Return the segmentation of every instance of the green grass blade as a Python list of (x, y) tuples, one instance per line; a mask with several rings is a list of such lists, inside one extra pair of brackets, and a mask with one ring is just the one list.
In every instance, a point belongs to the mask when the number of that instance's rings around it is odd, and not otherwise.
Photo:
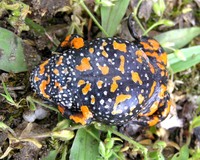
[(186, 144), (182, 146), (179, 152), (174, 155), (171, 160), (188, 160), (189, 158), (189, 149), (187, 145)]
[(32, 20), (30, 18), (26, 18), (25, 21), (25, 23), (29, 26), (31, 30), (33, 30), (35, 34), (40, 35), (38, 36), (45, 34), (45, 28), (44, 28), (40, 25), (36, 23)]
[(56, 160), (56, 158), (58, 154), (58, 150), (51, 150), (47, 156), (41, 159), (44, 160)]
[(102, 26), (106, 31), (111, 38), (116, 32), (118, 26), (121, 20), (125, 14), (127, 8), (130, 0), (119, 0), (115, 2), (114, 6), (110, 7), (108, 7), (102, 6), (101, 9), (101, 18)]
[(172, 53), (168, 55), (168, 59), (170, 66), (170, 67), (174, 73), (176, 73), (187, 69), (199, 63), (200, 63), (200, 46), (193, 46), (195, 47), (185, 48), (180, 50), (181, 54), (185, 57), (185, 61), (184, 61), (179, 58), (173, 53)]
[[(190, 27), (192, 28), (177, 29), (166, 32), (156, 36), (154, 38), (160, 42), (165, 49), (165, 46), (170, 43), (173, 46), (169, 46), (175, 49), (179, 49), (183, 47), (187, 44), (195, 37), (199, 35), (200, 35), (200, 27)], [(168, 50), (167, 51), (168, 53)]]
[(4, 89), (5, 94), (0, 94), (5, 98), (6, 98), (7, 101), (13, 104), (15, 104), (14, 100), (13, 99), (8, 91), (8, 90), (4, 82), (2, 80), (2, 84)]
[(93, 160), (97, 159), (99, 155), (98, 150), (98, 144), (99, 142), (90, 134), (86, 131), (90, 129), (92, 133), (99, 137), (98, 129), (97, 131), (93, 126), (89, 126), (91, 127), (83, 128), (78, 130), (72, 146), (70, 154), (70, 158), (68, 159), (75, 160)]

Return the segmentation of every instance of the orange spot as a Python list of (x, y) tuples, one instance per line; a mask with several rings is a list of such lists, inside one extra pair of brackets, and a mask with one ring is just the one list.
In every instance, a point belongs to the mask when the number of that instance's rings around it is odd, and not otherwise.
[(97, 85), (98, 89), (101, 89), (102, 87), (103, 81), (99, 80), (98, 79)]
[(82, 72), (85, 71), (93, 69), (92, 68), (90, 64), (90, 58), (88, 57), (89, 58), (84, 57), (81, 61), (81, 64), (76, 66), (76, 69)]
[(142, 57), (146, 59), (147, 60), (148, 59), (146, 54), (142, 51), (141, 50), (138, 50), (137, 49), (136, 54), (138, 58), (136, 60), (140, 63), (142, 63), (143, 62)]
[(87, 106), (81, 106), (80, 109), (81, 107), (81, 112), (83, 112), (78, 114), (72, 115), (68, 118), (72, 119), (75, 123), (82, 123), (80, 124), (85, 125), (88, 119), (93, 117), (92, 113), (90, 111)]
[(116, 76), (112, 78), (113, 83), (111, 85), (110, 92), (115, 92), (118, 87), (118, 85), (116, 81), (119, 80), (121, 80), (121, 77), (120, 76)]
[(107, 66), (101, 66), (99, 65), (98, 67), (100, 71), (101, 71), (103, 75), (107, 75), (109, 72), (109, 67)]
[(108, 58), (108, 53), (104, 50), (103, 49), (102, 54), (103, 56), (107, 58)]
[(130, 87), (128, 85), (126, 88), (127, 93), (128, 92), (130, 91)]
[(118, 114), (122, 112), (121, 110), (117, 110), (117, 107), (119, 103), (126, 101), (126, 100), (131, 98), (132, 96), (128, 94), (127, 95), (123, 94), (121, 94), (117, 96), (115, 102), (112, 113), (113, 115)]
[(149, 58), (147, 56), (146, 52), (145, 52), (141, 50), (137, 50), (136, 53), (136, 55), (139, 57), (137, 58), (139, 62), (142, 62), (142, 58), (143, 58), (148, 62), (149, 62)]
[(65, 39), (61, 44), (60, 46), (63, 47), (67, 47), (68, 46), (73, 47), (77, 49), (78, 49), (84, 46), (84, 42), (83, 38), (78, 37), (77, 39), (76, 37), (74, 38), (70, 41), (69, 41), (71, 37), (71, 35), (68, 35)]
[(155, 40), (154, 39), (150, 39), (147, 41), (151, 44), (149, 44), (146, 42), (140, 42), (143, 46), (146, 50), (147, 49), (151, 50), (156, 51), (160, 48), (160, 44)]
[(141, 57), (140, 57), (136, 59), (139, 63), (142, 63), (143, 62)]
[(130, 107), (130, 111), (132, 112), (136, 107), (135, 105), (134, 105)]
[(106, 46), (107, 44), (108, 43), (104, 41), (102, 44), (102, 46)]
[(133, 71), (131, 72), (132, 76), (132, 80), (136, 83), (138, 82), (141, 86), (143, 83), (138, 73)]
[(157, 65), (161, 70), (165, 70), (167, 68), (165, 66), (159, 63), (157, 63)]
[(159, 95), (158, 95), (160, 99), (163, 99), (165, 93), (167, 89), (167, 87), (166, 86), (162, 84), (160, 87), (161, 89)]
[(58, 82), (56, 80), (54, 85), (55, 85), (57, 89), (58, 87), (61, 92), (63, 90), (61, 84)]
[(149, 127), (150, 126), (153, 126), (157, 124), (160, 120), (159, 119), (157, 116), (154, 116), (153, 119), (148, 122)]
[(153, 49), (148, 43), (144, 42), (140, 42), (140, 44), (142, 44), (144, 48), (144, 49), (149, 50), (153, 50)]
[(61, 44), (61, 47), (65, 47), (69, 45), (69, 40), (71, 36), (72, 35), (68, 35), (65, 39)]
[(159, 56), (157, 52), (150, 53), (152, 52), (146, 52), (146, 54), (149, 58), (150, 57), (156, 58), (157, 61), (164, 64), (165, 66), (167, 63), (167, 56), (166, 52), (165, 52), (161, 54)]
[(35, 78), (34, 76), (34, 81), (36, 82), (40, 80), (40, 78), (36, 76)]
[(119, 43), (115, 41), (113, 43), (113, 48), (116, 50), (118, 50), (126, 53), (127, 52), (126, 45), (125, 43)]
[(165, 76), (165, 71), (161, 71), (161, 75), (162, 77)]
[(49, 60), (47, 60), (43, 62), (39, 67), (40, 67), (40, 72), (39, 70), (40, 75), (43, 75), (45, 71), (45, 67), (49, 62)]
[(95, 104), (95, 98), (92, 94), (91, 99), (91, 104)]
[(58, 110), (62, 113), (60, 114), (64, 114), (65, 110), (65, 108), (59, 105), (58, 106)]
[(155, 90), (156, 85), (156, 81), (154, 81), (151, 87), (151, 88), (149, 95), (149, 99), (151, 97)]
[(81, 85), (85, 84), (85, 81), (83, 80), (79, 80), (78, 83), (78, 87), (82, 86)]
[(54, 69), (53, 72), (55, 75), (59, 75), (59, 70), (58, 69)]
[(163, 118), (164, 117), (165, 117), (169, 114), (171, 105), (171, 100), (167, 100), (167, 106), (161, 114)]
[(74, 38), (71, 42), (71, 46), (72, 46), (76, 49), (82, 48), (84, 46), (84, 42), (83, 38), (79, 38), (81, 37), (77, 38)]
[(60, 56), (57, 62), (56, 63), (57, 66), (60, 66), (61, 65), (63, 60), (63, 56)]
[(168, 72), (164, 73), (167, 75), (164, 76), (168, 77)]
[(158, 58), (159, 56), (157, 52), (151, 52), (153, 53), (149, 52), (145, 52), (148, 57), (153, 57), (157, 59), (160, 59)]
[(91, 54), (94, 53), (94, 48), (89, 48), (89, 51)]
[(143, 114), (142, 112), (140, 115), (141, 116), (149, 116), (154, 114), (158, 109), (159, 102), (157, 101), (156, 100), (150, 108), (150, 111), (146, 113)]
[(48, 74), (48, 79), (47, 80), (43, 80), (40, 85), (39, 87), (40, 89), (40, 93), (41, 93), (43, 97), (48, 98), (46, 99), (50, 98), (50, 96), (46, 94), (45, 90), (47, 85), (50, 83), (50, 77)]
[(154, 74), (155, 72), (154, 66), (150, 63), (148, 63), (151, 73)]
[(91, 88), (91, 84), (89, 83), (87, 84), (86, 84), (84, 88), (82, 90), (83, 95), (85, 95), (89, 92)]
[(165, 64), (163, 65), (167, 65), (167, 55), (165, 51), (164, 54), (163, 52), (160, 56), (160, 60)]
[(138, 97), (139, 104), (143, 104), (142, 103), (144, 100), (144, 96), (141, 94), (139, 94)]
[(153, 39), (149, 39), (148, 41), (151, 45), (153, 49), (154, 50), (158, 50), (160, 47), (159, 43), (155, 40)]
[(140, 50), (138, 50), (134, 53), (139, 57), (142, 57), (144, 54), (144, 52)]
[(124, 70), (125, 58), (124, 56), (120, 56), (120, 61), (119, 72), (120, 70), (122, 74), (124, 74)]

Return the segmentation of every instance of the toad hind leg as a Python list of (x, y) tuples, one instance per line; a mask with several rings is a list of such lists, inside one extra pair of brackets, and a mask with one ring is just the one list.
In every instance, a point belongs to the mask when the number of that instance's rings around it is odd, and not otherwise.
[(134, 118), (130, 123), (132, 124), (136, 124), (144, 126), (153, 126), (165, 119), (168, 115), (170, 111), (171, 102), (170, 97), (168, 92), (165, 97), (160, 101), (158, 108), (156, 112), (149, 116), (142, 116), (135, 120)]
[(61, 112), (63, 116), (68, 118), (72, 120), (76, 123), (81, 123), (83, 125), (90, 123), (91, 119), (93, 116), (93, 115), (90, 111), (87, 106), (82, 106), (80, 107), (81, 111), (82, 112), (73, 112), (73, 113), (65, 108), (60, 106), (58, 106), (59, 111)]

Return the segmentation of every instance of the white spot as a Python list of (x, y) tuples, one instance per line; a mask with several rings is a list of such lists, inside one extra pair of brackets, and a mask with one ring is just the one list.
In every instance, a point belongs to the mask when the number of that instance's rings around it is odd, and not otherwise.
[(108, 102), (110, 102), (111, 104), (112, 100), (111, 97), (110, 99), (109, 97)]
[(104, 108), (108, 109), (110, 106), (109, 105), (105, 105)]
[(145, 76), (148, 81), (149, 79), (149, 78), (147, 74), (145, 72)]
[(70, 61), (68, 59), (67, 62), (68, 66), (70, 63)]
[(102, 105), (104, 104), (104, 100), (102, 98), (100, 101), (101, 106)]
[(127, 110), (128, 108), (128, 106), (125, 106), (124, 109)]

